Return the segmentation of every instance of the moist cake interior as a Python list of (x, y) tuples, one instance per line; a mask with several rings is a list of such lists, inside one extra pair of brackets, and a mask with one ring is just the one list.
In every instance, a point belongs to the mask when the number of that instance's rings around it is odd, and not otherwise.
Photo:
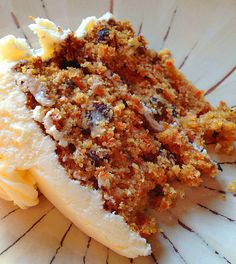
[(173, 182), (178, 181), (188, 186), (195, 187), (201, 185), (201, 175), (216, 176), (218, 167), (209, 157), (205, 148), (208, 143), (216, 143), (216, 149), (230, 154), (236, 137), (236, 111), (227, 107), (223, 102), (215, 109), (204, 98), (204, 93), (193, 86), (175, 67), (169, 51), (165, 50), (158, 53), (147, 48), (147, 43), (142, 36), (136, 35), (128, 22), (118, 22), (111, 19), (107, 21), (97, 21), (82, 38), (78, 38), (72, 33), (63, 41), (52, 59), (43, 62), (40, 57), (35, 57), (28, 61), (20, 61), (13, 69), (20, 74), (16, 81), (28, 99), (26, 105), (31, 110), (33, 117), (44, 133), (50, 136), (56, 142), (58, 159), (70, 178), (79, 181), (83, 185), (97, 190), (101, 193), (105, 209), (122, 216), (132, 229), (145, 238), (157, 231), (155, 220), (148, 215), (148, 208), (167, 209), (171, 207), (179, 196), (184, 195), (172, 186)]

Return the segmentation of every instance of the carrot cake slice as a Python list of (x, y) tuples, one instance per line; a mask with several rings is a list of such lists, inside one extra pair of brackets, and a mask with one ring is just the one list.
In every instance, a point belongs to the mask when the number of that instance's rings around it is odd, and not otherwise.
[[(117, 21), (109, 13), (99, 19), (93, 17), (85, 19), (76, 32), (64, 31), (48, 20), (36, 18), (35, 23), (29, 27), (38, 35), (42, 50), (32, 52), (23, 40), (19, 40), (9, 36), (0, 41), (2, 62), (0, 116), (1, 129), (0, 134), (1, 169), (7, 177), (0, 176), (0, 195), (15, 202), (23, 208), (37, 204), (36, 186), (64, 213), (84, 231), (119, 253), (131, 257), (150, 254), (150, 248), (145, 239), (158, 231), (155, 219), (148, 214), (150, 209), (167, 209), (174, 205), (178, 197), (183, 197), (183, 192), (174, 188), (173, 183), (177, 181), (194, 188), (201, 184), (203, 174), (213, 178), (217, 173), (217, 165), (207, 153), (206, 144), (214, 143), (218, 151), (231, 152), (236, 138), (236, 109), (231, 109), (223, 102), (216, 108), (212, 107), (204, 98), (204, 92), (195, 88), (174, 65), (174, 61), (169, 50), (155, 51), (149, 49), (143, 36), (136, 35), (129, 22)], [(4, 52), (8, 46), (13, 48), (14, 52)], [(114, 238), (107, 238), (113, 229)], [(127, 229), (132, 236), (126, 237)]]

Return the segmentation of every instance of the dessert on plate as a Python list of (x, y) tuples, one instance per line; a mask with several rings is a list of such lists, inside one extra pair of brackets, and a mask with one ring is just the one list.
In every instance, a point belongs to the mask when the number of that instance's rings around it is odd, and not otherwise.
[(146, 40), (141, 35), (136, 35), (129, 22), (117, 21), (108, 13), (100, 18), (90, 17), (83, 20), (77, 31), (63, 30), (47, 19), (36, 18), (30, 27), (38, 37), (42, 49), (32, 50), (24, 39), (18, 39), (11, 35), (5, 37), (0, 40), (0, 167), (0, 197), (13, 201), (23, 209), (38, 204), (38, 188), (53, 204), (85, 233), (122, 255), (132, 257), (151, 254), (151, 248), (147, 241), (147, 237), (159, 231), (155, 219), (150, 215), (150, 210), (169, 209), (180, 198), (184, 195), (182, 191), (174, 188), (173, 183), (177, 181), (191, 187), (199, 186), (204, 175), (214, 177), (217, 173), (217, 165), (209, 156), (206, 149), (207, 143), (213, 143), (218, 151), (231, 152), (236, 138), (236, 110), (228, 108), (223, 101), (215, 109), (204, 99), (204, 92), (195, 88), (174, 65), (174, 61), (169, 50), (156, 52), (148, 48)]

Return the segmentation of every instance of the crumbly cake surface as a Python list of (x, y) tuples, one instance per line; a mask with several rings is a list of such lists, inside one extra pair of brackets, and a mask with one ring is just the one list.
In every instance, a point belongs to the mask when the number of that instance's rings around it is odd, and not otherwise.
[(147, 211), (148, 207), (168, 209), (182, 193), (171, 186), (176, 180), (193, 187), (201, 185), (201, 175), (215, 176), (217, 172), (216, 164), (209, 157), (205, 148), (207, 143), (216, 143), (216, 149), (230, 153), (236, 138), (236, 111), (227, 107), (222, 101), (217, 109), (204, 100), (204, 93), (193, 86), (175, 67), (169, 51), (165, 50), (158, 53), (148, 49), (146, 42), (142, 36), (136, 36), (129, 22), (99, 21), (89, 29), (83, 38), (77, 38), (71, 33), (62, 43), (52, 59), (43, 62), (40, 57), (18, 63), (13, 70), (24, 73), (16, 81), (27, 96), (27, 107), (31, 109), (35, 120), (46, 134), (50, 135), (57, 143), (57, 156), (70, 178), (79, 180), (81, 184), (99, 190), (102, 194), (105, 209), (122, 216), (131, 228), (145, 237), (157, 231), (155, 220), (148, 216)]

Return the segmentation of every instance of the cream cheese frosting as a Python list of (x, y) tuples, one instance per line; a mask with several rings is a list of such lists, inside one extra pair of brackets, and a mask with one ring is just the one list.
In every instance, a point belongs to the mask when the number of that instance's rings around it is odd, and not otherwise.
[[(17, 107), (25, 98), (17, 96), (16, 91), (9, 96), (10, 92), (14, 92), (13, 87), (16, 86), (14, 79), (14, 75), (11, 70), (14, 63), (6, 62), (0, 62), (0, 121), (1, 125), (0, 136), (0, 197), (7, 200), (11, 200), (21, 208), (25, 208), (36, 205), (38, 202), (38, 193), (36, 189), (36, 183), (29, 171), (31, 160), (24, 160), (25, 153), (25, 149), (28, 141), (32, 142), (30, 128), (29, 126), (29, 130), (24, 127), (24, 121), (22, 118), (21, 109)], [(15, 107), (15, 115), (12, 115), (12, 108)], [(12, 102), (16, 104), (14, 106)]]
[(0, 163), (0, 197), (6, 200), (13, 201), (21, 208), (24, 209), (38, 204), (38, 192), (36, 189), (36, 184), (35, 180), (32, 176), (29, 171), (25, 170), (19, 170), (14, 166), (9, 164), (5, 164), (2, 160)]
[(43, 60), (47, 60), (51, 58), (58, 45), (71, 31), (70, 29), (64, 30), (63, 30), (50, 20), (41, 18), (35, 18), (34, 20), (34, 24), (29, 25), (29, 27), (37, 36), (38, 37), (41, 48), (41, 52), (37, 53), (37, 55), (41, 56)]
[(32, 51), (27, 43), (25, 39), (21, 38), (16, 38), (16, 37), (12, 35), (8, 35), (0, 39), (0, 61), (8, 60), (11, 61), (17, 61), (22, 59), (26, 59), (31, 56), (32, 56)]

